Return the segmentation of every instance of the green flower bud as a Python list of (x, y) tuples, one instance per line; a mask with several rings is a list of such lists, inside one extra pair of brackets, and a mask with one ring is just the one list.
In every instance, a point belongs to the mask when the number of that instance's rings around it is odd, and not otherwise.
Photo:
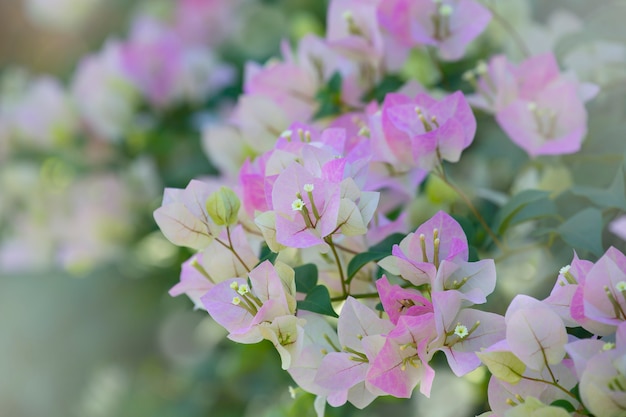
[(213, 221), (219, 226), (226, 225), (232, 225), (237, 222), (238, 214), (241, 204), (239, 199), (232, 189), (222, 186), (219, 190), (213, 193), (207, 198), (206, 205), (206, 210)]

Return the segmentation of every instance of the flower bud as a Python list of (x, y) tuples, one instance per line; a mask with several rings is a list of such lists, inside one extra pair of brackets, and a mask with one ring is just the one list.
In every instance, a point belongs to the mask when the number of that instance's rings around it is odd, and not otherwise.
[(238, 214), (241, 204), (239, 199), (232, 189), (222, 186), (219, 190), (211, 194), (206, 201), (206, 210), (213, 221), (219, 226), (226, 225), (232, 225), (237, 222)]

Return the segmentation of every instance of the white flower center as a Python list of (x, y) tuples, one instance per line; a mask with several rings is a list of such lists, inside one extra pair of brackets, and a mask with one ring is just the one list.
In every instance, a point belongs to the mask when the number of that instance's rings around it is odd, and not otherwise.
[(469, 332), (466, 326), (461, 324), (458, 324), (455, 328), (454, 334), (458, 336), (458, 337), (462, 339), (468, 336)]
[(299, 198), (297, 198), (293, 201), (292, 205), (292, 209), (295, 211), (302, 211), (303, 207), (304, 209), (305, 204), (303, 200)]

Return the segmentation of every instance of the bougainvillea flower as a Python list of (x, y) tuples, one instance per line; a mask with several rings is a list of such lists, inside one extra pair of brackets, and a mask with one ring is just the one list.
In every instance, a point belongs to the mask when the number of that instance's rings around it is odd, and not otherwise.
[(180, 246), (186, 246), (198, 250), (206, 248), (217, 235), (218, 237), (222, 227), (216, 225), (210, 218), (206, 210), (205, 203), (210, 194), (218, 189), (218, 185), (192, 180), (185, 189), (175, 189), (171, 188), (165, 189), (162, 206), (154, 211), (154, 217), (163, 234), (174, 244)]
[(451, 262), (444, 259), (440, 264), (435, 278), (432, 284), (432, 291), (457, 291), (465, 303), (472, 304), (481, 304), (486, 302), (486, 297), (494, 291), (496, 283), (496, 270), (494, 261), (490, 259), (487, 259), (476, 262), (465, 262), (457, 261)]
[(382, 109), (382, 125), (385, 138), (391, 150), (402, 162), (427, 170), (431, 170), (443, 160), (454, 162), (458, 161), (463, 150), (472, 143), (476, 130), (476, 120), (466, 100), (461, 92), (455, 92), (438, 101), (425, 94), (420, 93), (413, 99), (400, 94), (387, 94)]
[(213, 319), (229, 331), (229, 338), (240, 343), (256, 343), (264, 339), (269, 340), (276, 345), (281, 356), (284, 370), (289, 368), (291, 361), (291, 356), (296, 354), (302, 346), (302, 322), (295, 317), (296, 306), (294, 270), (278, 261), (275, 266), (266, 260), (248, 274), (250, 285), (245, 278), (237, 278), (224, 281), (214, 286), (200, 299)]
[(405, 315), (416, 316), (433, 312), (433, 307), (431, 302), (417, 291), (410, 288), (403, 288), (398, 285), (391, 285), (385, 275), (377, 281), (376, 285), (382, 305), (390, 320), (393, 324), (397, 324), (400, 317)]
[[(180, 280), (168, 293), (173, 297), (184, 293), (193, 301), (196, 308), (204, 308), (200, 300), (203, 295), (216, 284), (228, 279), (238, 277), (245, 277), (249, 268), (251, 268), (259, 262), (248, 241), (242, 226), (238, 224), (230, 233), (230, 242), (236, 253), (215, 240), (210, 243), (205, 250), (194, 255), (182, 264)], [(220, 237), (224, 243), (228, 241), (227, 232), (223, 231)]]
[(368, 60), (374, 63), (383, 56), (383, 40), (376, 16), (376, 9), (380, 0), (333, 0), (330, 4), (327, 16), (327, 39), (330, 45), (340, 50), (347, 55), (356, 56), (358, 60)]
[(438, 336), (429, 346), (429, 351), (440, 350), (445, 353), (451, 370), (458, 376), (462, 376), (476, 369), (480, 364), (480, 359), (476, 356), (475, 352), (486, 346), (490, 346), (503, 339), (505, 332), (505, 325), (504, 318), (497, 314), (471, 309), (461, 309), (462, 297), (458, 291), (434, 291), (432, 295), (436, 329)]
[(579, 151), (587, 131), (587, 112), (578, 94), (577, 84), (567, 80), (562, 80), (551, 84), (533, 96), (532, 100), (518, 99), (497, 113), (496, 119), (502, 128), (513, 142), (523, 149), (532, 157), (539, 155), (570, 154)]
[(506, 326), (506, 339), (511, 350), (528, 368), (539, 371), (548, 366), (560, 363), (565, 355), (565, 345), (568, 341), (567, 333), (563, 321), (549, 306), (531, 297), (518, 294), (510, 304), (505, 316)]
[(325, 168), (325, 178), (314, 176), (298, 163), (293, 163), (279, 175), (274, 184), (272, 194), (272, 205), (277, 214), (276, 219), (276, 237), (278, 242), (286, 246), (300, 248), (323, 244), (323, 238), (331, 234), (335, 230), (339, 213), (340, 199), (340, 181), (343, 175), (343, 166), (332, 161)]
[(417, 316), (402, 316), (398, 321), (396, 328), (388, 334), (384, 345), (372, 363), (366, 377), (367, 381), (388, 394), (401, 398), (410, 398), (415, 387), (420, 383), (420, 392), (429, 397), (435, 372), (428, 363), (433, 355), (427, 352), (427, 344), (436, 337), (434, 316), (431, 312)]
[(445, 60), (457, 60), (462, 58), (469, 43), (484, 31), (491, 19), (491, 13), (479, 3), (473, 0), (382, 0), (379, 15), (382, 26), (401, 42), (408, 46), (423, 45), (431, 45), (437, 47), (441, 58)]
[[(607, 335), (615, 331), (618, 325), (626, 320), (626, 256), (612, 246), (589, 270), (581, 287), (584, 316), (589, 319), (607, 325), (605, 329), (594, 329), (599, 330), (598, 334)], [(576, 298), (573, 302), (572, 308), (579, 305), (580, 299)]]
[(316, 106), (315, 97), (318, 87), (317, 83), (311, 74), (294, 63), (272, 61), (264, 66), (249, 62), (246, 66), (244, 89), (245, 95), (259, 95), (270, 99), (279, 107), (286, 110), (293, 118), (290, 120), (309, 120), (313, 114)]
[(415, 285), (430, 284), (434, 282), (440, 262), (444, 260), (452, 262), (459, 261), (465, 263), (468, 259), (468, 245), (466, 236), (460, 225), (451, 216), (440, 210), (430, 219), (419, 227), (415, 232), (411, 233), (392, 249), (392, 255), (380, 261), (379, 265), (391, 273), (398, 275)]
[(580, 303), (576, 304), (579, 311), (572, 311), (572, 301), (581, 284), (584, 284), (586, 275), (593, 265), (593, 263), (589, 261), (579, 259), (576, 252), (571, 264), (561, 268), (555, 284), (549, 296), (542, 301), (551, 307), (561, 318), (568, 327), (577, 327), (584, 322), (584, 308), (582, 304), (582, 293), (580, 290)]
[[(339, 347), (341, 351), (327, 353), (321, 363), (316, 378), (316, 382), (323, 387), (335, 391), (348, 391), (346, 399), (359, 408), (365, 408), (377, 395), (366, 388), (365, 378), (370, 365), (363, 343), (367, 338), (389, 333), (394, 328), (390, 320), (380, 319), (375, 312), (349, 296), (342, 310), (338, 323)], [(338, 406), (343, 404), (328, 401), (331, 405)]]
[[(561, 363), (545, 367), (541, 372), (535, 371), (527, 367), (522, 374), (523, 378), (514, 383), (504, 381), (492, 376), (489, 381), (488, 390), (489, 405), (496, 416), (504, 416), (506, 412), (520, 403), (520, 398), (535, 397), (547, 405), (557, 400), (566, 400), (576, 407), (580, 404), (569, 395), (569, 394), (558, 388), (542, 381), (551, 381), (554, 377), (564, 389), (570, 390), (579, 382), (573, 371), (571, 362), (566, 364), (567, 359)], [(510, 348), (504, 340), (484, 350), (483, 352), (510, 352)]]

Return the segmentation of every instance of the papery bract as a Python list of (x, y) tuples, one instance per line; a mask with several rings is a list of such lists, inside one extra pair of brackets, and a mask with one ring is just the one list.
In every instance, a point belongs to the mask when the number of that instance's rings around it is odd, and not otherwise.
[(567, 342), (567, 335), (564, 324), (558, 315), (540, 301), (524, 295), (518, 295), (510, 305), (505, 316), (506, 324), (506, 339), (512, 352), (516, 354), (528, 367), (537, 371), (541, 371), (547, 366), (560, 363), (565, 355), (564, 347)]
[(414, 99), (398, 94), (387, 94), (382, 109), (382, 126), (385, 139), (393, 153), (404, 163), (427, 170), (431, 170), (443, 160), (454, 162), (458, 161), (463, 150), (472, 143), (476, 130), (476, 120), (466, 100), (461, 92), (456, 92), (438, 101), (423, 93), (418, 94)]
[(428, 341), (433, 339), (436, 335), (434, 319), (432, 312), (418, 316), (403, 316), (399, 318), (396, 328), (388, 334), (384, 345), (372, 363), (365, 380), (385, 392), (391, 395), (401, 398), (410, 398), (415, 387), (420, 383), (420, 392), (429, 397), (435, 373), (428, 363), (432, 355), (426, 351)]
[(164, 195), (162, 206), (154, 211), (154, 217), (164, 235), (173, 243), (180, 246), (185, 246), (200, 250), (206, 248), (219, 233), (221, 228), (213, 223), (206, 212), (205, 203), (210, 194), (219, 187), (193, 179), (184, 190), (178, 189), (166, 189)]
[(462, 57), (469, 43), (475, 39), (487, 26), (491, 18), (491, 13), (478, 2), (471, 0), (434, 1), (430, 0), (382, 0), (380, 8), (380, 17), (382, 25), (403, 43), (410, 46), (419, 45), (431, 45), (437, 47), (441, 58), (447, 60), (457, 60)]

